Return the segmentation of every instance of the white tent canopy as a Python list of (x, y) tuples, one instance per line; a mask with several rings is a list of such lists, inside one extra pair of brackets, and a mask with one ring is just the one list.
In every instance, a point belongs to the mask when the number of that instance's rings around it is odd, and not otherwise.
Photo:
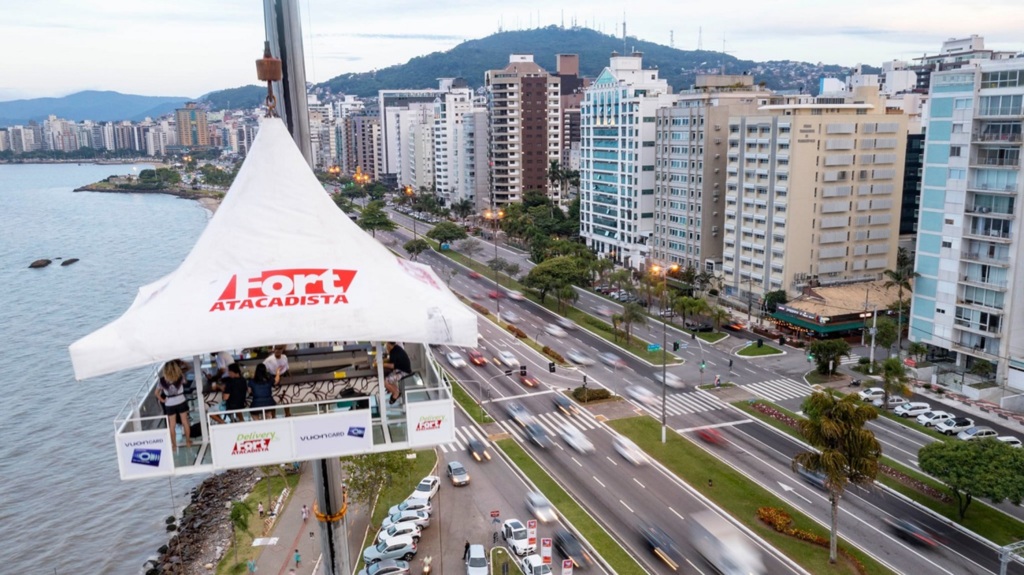
[[(477, 344), (477, 316), (460, 302), (429, 267), (397, 258), (336, 207), (302, 157), (281, 119), (264, 119), (249, 154), (223, 202), (188, 256), (174, 272), (142, 288), (130, 308), (119, 318), (69, 346), (77, 380), (207, 352), (291, 342), (334, 341), (392, 341), (472, 346)], [(153, 233), (174, 233), (171, 228)]]

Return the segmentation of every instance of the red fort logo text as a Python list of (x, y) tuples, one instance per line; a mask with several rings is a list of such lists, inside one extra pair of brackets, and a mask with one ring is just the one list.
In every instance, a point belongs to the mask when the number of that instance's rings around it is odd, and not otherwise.
[(225, 289), (209, 311), (232, 311), (246, 309), (257, 309), (298, 306), (317, 306), (348, 303), (346, 293), (356, 274), (356, 270), (324, 269), (304, 268), (298, 269), (269, 270), (251, 277), (236, 275), (232, 276)]

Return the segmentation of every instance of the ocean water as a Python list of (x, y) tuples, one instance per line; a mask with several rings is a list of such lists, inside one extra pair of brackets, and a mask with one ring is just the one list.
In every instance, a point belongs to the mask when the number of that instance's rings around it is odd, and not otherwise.
[[(67, 348), (70, 343), (118, 317), (132, 302), (138, 287), (169, 273), (183, 260), (211, 216), (198, 203), (162, 195), (75, 193), (71, 190), (114, 174), (135, 173), (146, 165), (0, 165), (0, 341), (5, 347), (0, 375), (0, 572), (53, 574), (94, 573), (138, 574), (142, 565), (167, 538), (163, 519), (188, 503), (187, 493), (202, 477), (124, 482), (119, 479), (113, 440), (113, 419), (128, 398), (140, 388), (150, 368), (75, 382)], [(27, 269), (36, 258), (80, 258), (79, 262), (64, 268), (57, 262), (44, 269)]]

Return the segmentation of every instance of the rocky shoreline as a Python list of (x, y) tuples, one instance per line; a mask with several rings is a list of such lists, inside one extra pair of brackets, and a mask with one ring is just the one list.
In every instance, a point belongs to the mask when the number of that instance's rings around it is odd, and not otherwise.
[(251, 491), (260, 477), (254, 468), (228, 471), (210, 476), (191, 492), (191, 503), (183, 510), (181, 518), (169, 516), (166, 521), (168, 533), (172, 533), (167, 544), (158, 549), (158, 558), (146, 561), (143, 567), (145, 575), (204, 575), (212, 573), (232, 540), (232, 527), (230, 517), (230, 502), (244, 498)]
[(89, 192), (131, 194), (163, 194), (196, 201), (211, 212), (215, 212), (223, 198), (223, 192), (214, 192), (172, 188), (156, 189), (135, 189), (113, 188), (104, 185), (90, 184), (72, 190), (76, 192)]

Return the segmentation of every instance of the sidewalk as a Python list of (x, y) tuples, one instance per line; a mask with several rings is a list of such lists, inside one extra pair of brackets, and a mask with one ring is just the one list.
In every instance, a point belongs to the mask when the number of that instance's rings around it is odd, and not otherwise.
[(302, 505), (306, 504), (312, 510), (315, 497), (314, 472), (309, 462), (305, 462), (296, 487), (291, 497), (283, 507), (268, 537), (278, 539), (275, 545), (264, 546), (257, 559), (258, 573), (270, 575), (287, 575), (290, 568), (295, 568), (294, 553), (297, 548), (302, 558), (301, 566), (295, 570), (295, 574), (312, 574), (321, 552), (320, 547), (319, 527), (311, 511), (310, 518), (304, 525), (301, 514)]

